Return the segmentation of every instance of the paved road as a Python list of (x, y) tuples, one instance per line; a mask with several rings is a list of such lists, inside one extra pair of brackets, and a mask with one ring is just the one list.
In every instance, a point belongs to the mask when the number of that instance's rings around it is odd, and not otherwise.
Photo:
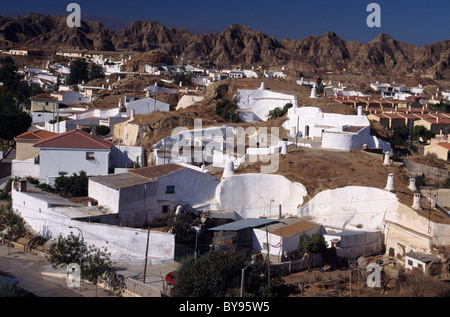
[[(10, 249), (4, 245), (0, 245), (0, 271), (12, 276), (20, 282), (17, 285), (39, 297), (96, 297), (95, 285), (87, 283), (82, 283), (81, 290), (68, 288), (65, 278), (42, 275), (41, 272), (55, 272), (50, 263), (43, 258), (19, 250), (14, 248)], [(97, 297), (118, 297), (99, 287)]]

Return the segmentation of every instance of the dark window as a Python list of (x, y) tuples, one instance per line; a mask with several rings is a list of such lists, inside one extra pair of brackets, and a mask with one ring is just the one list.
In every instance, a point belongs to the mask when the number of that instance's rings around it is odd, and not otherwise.
[(170, 206), (168, 205), (163, 205), (162, 208), (162, 213), (169, 213)]
[(95, 160), (95, 152), (86, 152), (86, 160)]
[(166, 189), (166, 194), (171, 194), (175, 193), (175, 186), (167, 186)]

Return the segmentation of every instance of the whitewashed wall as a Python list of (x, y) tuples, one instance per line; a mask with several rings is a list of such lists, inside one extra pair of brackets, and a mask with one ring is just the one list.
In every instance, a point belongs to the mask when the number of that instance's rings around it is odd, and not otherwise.
[[(80, 234), (78, 230), (69, 228), (69, 226), (78, 227), (83, 233), (84, 238), (89, 245), (94, 244), (97, 248), (106, 247), (111, 254), (112, 260), (122, 263), (133, 264), (144, 264), (148, 231), (146, 230), (114, 226), (95, 223), (89, 223), (72, 219), (64, 214), (64, 209), (69, 207), (53, 207), (45, 200), (30, 196), (25, 192), (19, 192), (12, 189), (13, 208), (17, 210), (33, 230), (38, 233), (49, 238), (56, 239), (60, 233), (64, 236), (69, 235), (71, 231), (76, 235)], [(174, 235), (156, 231), (151, 231), (149, 238), (149, 264), (154, 264), (173, 260), (174, 254)]]
[(40, 165), (39, 164), (35, 164), (35, 160), (33, 157), (32, 159), (24, 160), (12, 160), (11, 171), (11, 176), (14, 177), (18, 177), (18, 178), (30, 176), (34, 178), (39, 178), (40, 169)]
[[(48, 177), (58, 176), (60, 172), (67, 172), (69, 177), (74, 173), (78, 173), (81, 171), (85, 171), (89, 175), (108, 175), (110, 150), (88, 149), (65, 149), (41, 148), (40, 151), (40, 177), (39, 175), (40, 182), (47, 182)], [(86, 160), (86, 152), (95, 152), (95, 160)]]

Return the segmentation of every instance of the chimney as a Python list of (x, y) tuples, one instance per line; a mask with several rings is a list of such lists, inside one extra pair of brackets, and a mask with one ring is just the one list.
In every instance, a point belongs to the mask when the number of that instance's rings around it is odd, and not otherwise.
[(394, 174), (392, 173), (391, 172), (388, 176), (387, 184), (385, 189), (391, 192), (394, 192), (395, 191), (394, 182)]
[(279, 204), (279, 215), (278, 219), (282, 219), (282, 206), (283, 205)]
[(362, 116), (363, 114), (362, 106), (358, 106), (357, 116), (358, 114), (358, 116)]
[(387, 151), (386, 150), (384, 158), (384, 162), (383, 165), (390, 166), (391, 166), (390, 157), (390, 153), (391, 152)]
[(422, 209), (421, 202), (421, 196), (423, 196), (419, 193), (415, 193), (414, 195), (412, 208), (417, 210), (421, 210)]
[(261, 88), (261, 90), (265, 90), (265, 82), (261, 82), (260, 90)]
[(231, 158), (227, 158), (224, 169), (223, 176), (222, 174), (222, 179), (228, 178), (234, 174), (234, 164)]
[(417, 191), (416, 180), (414, 177), (412, 177), (411, 176), (410, 181), (408, 188), (413, 192), (416, 192)]
[(130, 114), (130, 121), (133, 121), (135, 118), (135, 109), (131, 109)]
[(285, 140), (282, 141), (281, 154), (288, 154), (288, 150), (287, 141)]

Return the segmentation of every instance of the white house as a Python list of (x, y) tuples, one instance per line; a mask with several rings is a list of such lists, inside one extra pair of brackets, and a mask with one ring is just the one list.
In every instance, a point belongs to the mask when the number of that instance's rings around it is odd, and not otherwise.
[(164, 164), (166, 165), (153, 166), (136, 169), (120, 174), (94, 177), (89, 179), (89, 197), (96, 199), (99, 205), (103, 206), (113, 213), (118, 213), (122, 224), (129, 226), (140, 226), (154, 222), (164, 222), (168, 215), (175, 212), (178, 206), (188, 209), (195, 208), (205, 202), (214, 198), (216, 188), (219, 182), (215, 177), (199, 169), (188, 165), (176, 164)]
[(328, 247), (331, 248), (335, 248), (337, 257), (357, 258), (363, 256), (363, 257), (380, 254), (383, 252), (384, 243), (383, 242), (383, 234), (379, 231), (340, 231), (342, 232), (328, 233), (323, 235)]
[(381, 148), (385, 151), (391, 151), (391, 147), (389, 143), (379, 140), (375, 137), (370, 135), (370, 122), (366, 116), (362, 114), (362, 108), (358, 108), (358, 115), (346, 115), (327, 113), (323, 113), (320, 108), (312, 107), (303, 107), (299, 108), (293, 107), (288, 110), (288, 119), (283, 125), (284, 128), (290, 130), (292, 135), (297, 135), (304, 138), (321, 139), (321, 144), (322, 148), (333, 149), (348, 151), (355, 149), (362, 149), (365, 144), (370, 148)]
[(78, 92), (74, 91), (58, 91), (50, 94), (53, 97), (57, 99), (59, 104), (66, 104), (66, 105), (70, 104), (74, 104), (89, 103), (92, 99), (92, 97), (86, 97), (82, 94)]
[(110, 165), (110, 156), (112, 145), (113, 144), (99, 137), (94, 136), (81, 130), (76, 129), (41, 140), (33, 146), (40, 149), (40, 170), (39, 181), (52, 184), (54, 179), (62, 175), (71, 175), (81, 171), (85, 171), (87, 175), (107, 175)]
[(268, 225), (267, 228), (254, 228), (254, 232), (253, 249), (259, 251), (263, 254), (269, 254), (271, 261), (281, 262), (296, 252), (299, 244), (300, 239), (303, 234), (310, 236), (316, 233), (322, 235), (326, 232), (323, 226), (319, 224), (299, 218), (287, 218), (285, 219), (280, 219), (278, 223)]
[(170, 105), (161, 101), (157, 100), (153, 98), (143, 98), (145, 99), (140, 99), (130, 102), (124, 104), (127, 110), (127, 116), (131, 116), (131, 110), (135, 110), (135, 115), (138, 115), (149, 114), (155, 111), (169, 111), (170, 109)]
[(295, 96), (275, 92), (265, 89), (265, 84), (263, 81), (260, 88), (255, 90), (243, 89), (238, 89), (238, 95), (237, 104), (238, 108), (246, 110), (251, 110), (254, 115), (254, 119), (257, 121), (266, 121), (268, 117), (269, 112), (277, 107), (283, 108), (287, 103), (292, 103), (296, 108), (297, 104), (297, 101)]
[(420, 252), (413, 252), (411, 251), (405, 254), (405, 269), (411, 271), (415, 268), (420, 270), (425, 275), (430, 264), (434, 261), (441, 261), (438, 257), (428, 254)]

